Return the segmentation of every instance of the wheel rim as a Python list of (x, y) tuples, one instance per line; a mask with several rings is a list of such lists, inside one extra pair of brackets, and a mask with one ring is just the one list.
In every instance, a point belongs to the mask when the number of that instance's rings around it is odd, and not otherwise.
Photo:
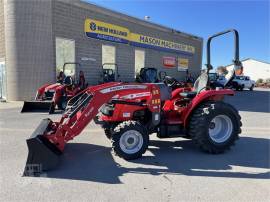
[(142, 148), (143, 142), (143, 137), (141, 133), (135, 130), (129, 130), (125, 132), (121, 135), (120, 142), (120, 147), (122, 151), (128, 154), (133, 154), (137, 152)]
[(212, 140), (217, 143), (222, 143), (228, 140), (232, 134), (233, 129), (233, 125), (231, 120), (228, 116), (224, 115), (219, 115), (215, 117), (214, 117), (210, 123), (209, 128), (209, 135)]

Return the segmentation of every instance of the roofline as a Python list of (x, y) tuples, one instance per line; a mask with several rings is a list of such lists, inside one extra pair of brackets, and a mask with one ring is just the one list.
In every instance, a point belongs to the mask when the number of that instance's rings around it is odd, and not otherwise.
[(71, 1), (63, 0), (57, 0), (64, 3), (68, 3), (76, 6), (85, 8), (86, 7), (91, 10), (93, 10), (97, 12), (99, 12), (106, 15), (112, 15), (113, 17), (120, 18), (120, 17), (125, 18), (126, 21), (129, 21), (135, 23), (139, 23), (144, 26), (150, 27), (156, 29), (167, 32), (174, 33), (181, 36), (198, 40), (202, 42), (203, 40), (203, 38), (195, 35), (184, 32), (156, 23), (143, 20), (137, 17), (132, 16), (127, 14), (112, 10), (108, 8), (100, 6), (91, 2), (87, 2), (84, 0), (69, 0)]
[(265, 61), (251, 58), (246, 58), (240, 61), (242, 62), (248, 60), (253, 60), (264, 63), (269, 64), (270, 64), (270, 62)]
[[(248, 60), (252, 60), (263, 63), (268, 64), (270, 64), (270, 62), (268, 62), (264, 61), (251, 58), (246, 58), (242, 60), (239, 61), (243, 62)], [(233, 63), (230, 64), (225, 66), (226, 67), (233, 65)]]

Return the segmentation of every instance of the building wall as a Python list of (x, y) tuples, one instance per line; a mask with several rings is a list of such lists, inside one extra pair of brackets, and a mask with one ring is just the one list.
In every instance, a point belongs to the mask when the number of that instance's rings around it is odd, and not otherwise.
[(33, 97), (37, 88), (42, 84), (53, 81), (55, 76), (55, 69), (53, 61), (52, 25), (51, 1), (49, 0), (44, 1), (42, 0), (31, 1), (23, 0), (16, 0), (14, 1), (4, 0), (5, 4), (4, 14), (5, 26), (6, 57), (7, 77), (7, 100), (24, 100)]
[(4, 29), (5, 31), (4, 20), (4, 0), (0, 0), (0, 59), (3, 58), (5, 58), (5, 36), (4, 31), (5, 33)]
[[(188, 35), (182, 33), (176, 32), (171, 29), (160, 26), (118, 13), (76, 0), (69, 1), (65, 0), (38, 0), (34, 1), (24, 0), (0, 0), (0, 12), (1, 10), (1, 2), (4, 1), (4, 17), (0, 16), (0, 25), (4, 22), (4, 31), (5, 39), (0, 38), (0, 48), (1, 46), (1, 40), (5, 41), (5, 52), (7, 72), (7, 100), (26, 100), (34, 97), (37, 89), (43, 84), (48, 83), (55, 82), (56, 73), (55, 42), (55, 37), (61, 37), (75, 40), (76, 61), (82, 64), (82, 69), (85, 73), (86, 79), (89, 84), (97, 84), (100, 78), (102, 62), (102, 44), (112, 45), (116, 47), (116, 62), (119, 67), (119, 72), (122, 81), (134, 81), (135, 47), (128, 45), (99, 40), (86, 37), (84, 31), (84, 22), (86, 18), (91, 18), (128, 28), (132, 32), (194, 46), (196, 53), (192, 56), (186, 56), (149, 49), (145, 49), (145, 65), (162, 69), (162, 56), (187, 57), (189, 60), (189, 71), (196, 75), (200, 73), (202, 50), (202, 38), (195, 39)], [(166, 71), (178, 79), (184, 79), (185, 72), (177, 72), (177, 67)], [(97, 61), (79, 61), (83, 57), (95, 58)]]
[[(78, 62), (81, 57), (86, 57), (95, 58), (96, 62), (82, 62), (82, 70), (85, 72), (88, 83), (92, 84), (96, 84), (100, 77), (100, 73), (102, 64), (101, 57), (102, 44), (112, 45), (116, 47), (116, 62), (119, 67), (119, 71), (122, 81), (134, 81), (135, 47), (133, 46), (116, 43), (90, 38), (87, 37), (84, 32), (84, 22), (86, 18), (94, 19), (128, 28), (132, 32), (163, 39), (170, 41), (178, 42), (194, 46), (196, 50), (194, 56), (188, 56), (176, 54), (175, 53), (163, 52), (151, 49), (145, 49), (145, 66), (154, 67), (165, 70), (162, 66), (162, 56), (173, 56), (175, 57), (180, 56), (189, 59), (190, 65), (189, 71), (197, 76), (200, 72), (202, 52), (201, 54), (202, 40), (196, 40), (185, 37), (177, 33), (172, 33), (172, 29), (159, 28), (148, 23), (144, 23), (139, 20), (135, 20), (124, 15), (117, 15), (108, 11), (109, 12), (100, 11), (99, 9), (92, 5), (80, 2), (72, 1), (72, 3), (68, 3), (61, 1), (55, 1), (53, 5), (53, 29), (54, 37), (60, 37), (74, 39), (76, 46), (76, 58)], [(185, 72), (178, 72), (176, 67), (171, 69), (165, 69), (169, 74), (173, 75), (179, 79), (183, 79), (185, 76)]]

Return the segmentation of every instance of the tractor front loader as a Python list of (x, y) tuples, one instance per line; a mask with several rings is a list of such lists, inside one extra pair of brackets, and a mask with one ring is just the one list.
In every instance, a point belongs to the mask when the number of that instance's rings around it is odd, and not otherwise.
[[(125, 83), (114, 82), (110, 83), (107, 83), (91, 87), (88, 87), (84, 94), (74, 102), (71, 98), (70, 102), (74, 104), (68, 107), (59, 122), (53, 122), (49, 119), (42, 120), (40, 124), (27, 141), (29, 151), (25, 171), (25, 175), (36, 166), (43, 170), (48, 170), (57, 165), (59, 155), (63, 152), (66, 142), (73, 139), (75, 136), (79, 135), (92, 119), (95, 118), (103, 104), (110, 102), (112, 99), (115, 103), (146, 107), (154, 114), (159, 113), (160, 107), (158, 103), (152, 106), (152, 100), (159, 100), (159, 93), (153, 94), (150, 92), (158, 92), (159, 90), (157, 86), (153, 84), (131, 84)], [(125, 96), (132, 96), (136, 94), (144, 98), (145, 102), (135, 101), (137, 100), (131, 101), (121, 98)]]
[(159, 138), (182, 137), (192, 139), (199, 148), (206, 152), (214, 154), (222, 153), (230, 148), (239, 137), (241, 130), (241, 123), (239, 113), (234, 107), (222, 101), (225, 95), (234, 96), (234, 91), (230, 89), (217, 88), (213, 89), (210, 85), (208, 74), (212, 67), (210, 61), (210, 43), (213, 38), (232, 32), (235, 38), (235, 56), (234, 60), (235, 68), (229, 71), (227, 79), (227, 84), (234, 77), (234, 70), (242, 66), (239, 60), (239, 47), (238, 32), (235, 30), (229, 30), (214, 35), (208, 39), (207, 48), (207, 72), (201, 74), (195, 83), (193, 88), (187, 87), (180, 87), (174, 78), (165, 76), (163, 83), (130, 83), (112, 82), (90, 87), (87, 88), (84, 94), (75, 100), (71, 99), (72, 104), (69, 104), (59, 123), (45, 118), (27, 141), (29, 151), (24, 174), (27, 175), (42, 171), (51, 169), (57, 165), (59, 156), (64, 150), (66, 143), (80, 134), (90, 121), (94, 119), (96, 123), (101, 125), (106, 135), (111, 141), (113, 149), (116, 155), (127, 160), (137, 159), (142, 156), (148, 147), (149, 143), (149, 135), (156, 134)]

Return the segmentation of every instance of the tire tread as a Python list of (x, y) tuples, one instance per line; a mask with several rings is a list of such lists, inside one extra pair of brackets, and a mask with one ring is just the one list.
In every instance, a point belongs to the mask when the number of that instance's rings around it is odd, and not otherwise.
[[(196, 110), (195, 110), (191, 116), (191, 118), (189, 124), (189, 134), (196, 145), (202, 150), (209, 153), (215, 154), (222, 153), (227, 150), (229, 150), (231, 145), (234, 145), (234, 143), (238, 138), (239, 140), (239, 135), (241, 132), (241, 127), (242, 125), (241, 118), (237, 110), (231, 105), (230, 104), (219, 101), (208, 101), (200, 105)], [(220, 147), (214, 145), (206, 138), (205, 133), (209, 134), (208, 133), (208, 129), (204, 126), (207, 125), (206, 118), (207, 114), (206, 113), (208, 109), (209, 114), (212, 109), (212, 105), (214, 108), (219, 107), (217, 108), (222, 107), (228, 109), (226, 110), (231, 110), (231, 111), (236, 118), (237, 121), (236, 126), (236, 130), (230, 140), (229, 143), (224, 146)]]

